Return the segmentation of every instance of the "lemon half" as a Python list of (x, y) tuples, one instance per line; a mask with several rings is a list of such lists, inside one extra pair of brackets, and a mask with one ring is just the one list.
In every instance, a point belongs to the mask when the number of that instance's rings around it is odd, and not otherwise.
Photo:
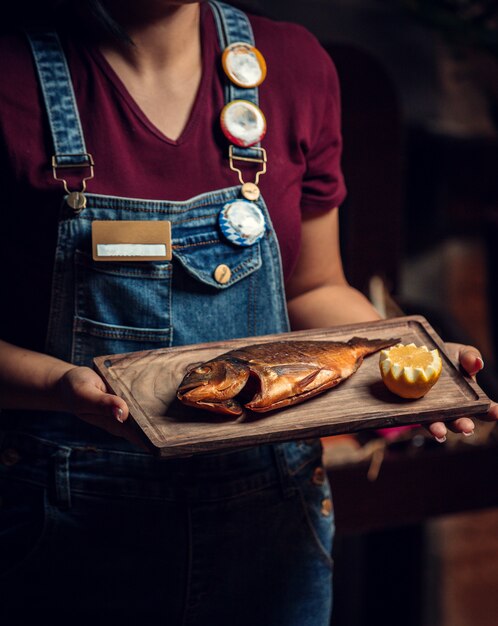
[(429, 351), (426, 346), (417, 346), (413, 343), (407, 345), (399, 344), (380, 352), (379, 365), (382, 379), (388, 389), (400, 397), (414, 399), (423, 397), (439, 379), (442, 369), (442, 361), (437, 349)]

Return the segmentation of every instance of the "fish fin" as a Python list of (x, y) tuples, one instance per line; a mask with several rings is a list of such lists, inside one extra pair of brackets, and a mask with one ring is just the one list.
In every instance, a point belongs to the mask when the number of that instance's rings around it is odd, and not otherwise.
[[(327, 370), (319, 367), (300, 364), (278, 365), (271, 368), (267, 368), (257, 373), (261, 383), (261, 390), (244, 406), (255, 411), (265, 411), (294, 403), (288, 398), (294, 398), (311, 392), (315, 393), (315, 388), (320, 390), (328, 388), (332, 382), (340, 377), (339, 373), (331, 370)], [(310, 388), (308, 387), (316, 382), (316, 387)]]
[(369, 339), (355, 336), (350, 339), (347, 343), (350, 347), (355, 348), (359, 348), (365, 356), (366, 355), (372, 353), (391, 346), (397, 344), (395, 343), (400, 343), (401, 339), (400, 338), (378, 339)]
[(186, 405), (216, 413), (221, 414), (237, 416), (242, 415), (243, 409), (241, 405), (234, 399), (230, 398), (231, 399), (215, 401), (205, 400), (189, 401), (185, 399), (181, 401)]
[(334, 376), (330, 377), (326, 382), (314, 388), (296, 395), (288, 396), (269, 405), (252, 405), (252, 403), (246, 404), (245, 406), (253, 411), (261, 413), (271, 411), (288, 406), (297, 404), (302, 402), (329, 389), (334, 387), (344, 380), (339, 373), (334, 373)]
[(279, 376), (287, 376), (302, 377), (294, 384), (301, 384), (307, 381), (306, 385), (313, 380), (323, 370), (320, 366), (313, 364), (297, 364), (291, 363), (289, 364), (278, 365), (267, 368), (267, 369), (271, 374)]
[(316, 380), (317, 376), (324, 371), (322, 368), (317, 368), (306, 376), (297, 384), (297, 388), (302, 390), (303, 391), (304, 391), (306, 387), (307, 387)]

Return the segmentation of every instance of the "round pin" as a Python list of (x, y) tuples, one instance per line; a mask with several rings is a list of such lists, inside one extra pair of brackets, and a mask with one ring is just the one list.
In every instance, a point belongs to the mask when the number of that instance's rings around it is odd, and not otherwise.
[(254, 244), (263, 237), (266, 227), (264, 214), (256, 204), (243, 200), (236, 200), (236, 201), (225, 204), (219, 216), (219, 222), (220, 228), (224, 236), (232, 243), (239, 246), (250, 246)]
[(262, 140), (266, 132), (266, 121), (264, 115), (257, 105), (247, 100), (235, 100), (225, 105), (221, 113), (220, 120), (222, 131), (230, 142), (240, 147), (249, 147), (254, 145)]
[(240, 87), (247, 88), (251, 88), (259, 86), (265, 79), (267, 71), (266, 61), (260, 51), (250, 44), (243, 42), (235, 42), (228, 46), (224, 51), (222, 57), (222, 65), (225, 73), (232, 82)]
[(255, 183), (247, 182), (242, 185), (241, 192), (244, 197), (248, 200), (253, 201), (257, 201), (260, 196), (260, 191), (258, 187)]

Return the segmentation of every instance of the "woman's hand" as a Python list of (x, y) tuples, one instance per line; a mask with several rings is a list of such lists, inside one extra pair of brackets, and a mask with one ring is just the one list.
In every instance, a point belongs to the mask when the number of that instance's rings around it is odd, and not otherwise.
[(88, 367), (72, 367), (57, 381), (54, 392), (59, 394), (63, 407), (69, 412), (89, 423), (105, 430), (115, 436), (122, 437), (135, 444), (141, 445), (141, 441), (133, 429), (126, 424), (129, 413), (126, 402), (117, 396), (107, 392), (105, 384), (98, 374)]
[(131, 421), (127, 423), (129, 412), (125, 400), (107, 392), (104, 382), (97, 373), (88, 367), (79, 367), (67, 362), (45, 354), (29, 350), (0, 340), (0, 408), (20, 410), (18, 409), (70, 412), (87, 422), (105, 430), (115, 436), (122, 437), (142, 448), (147, 449), (137, 429)]
[[(470, 376), (474, 377), (478, 372), (482, 370), (484, 365), (482, 357), (479, 351), (475, 347), (452, 343), (446, 343), (446, 347), (449, 355), (455, 363), (458, 363)], [(429, 425), (428, 430), (440, 443), (445, 442), (448, 428), (453, 432), (469, 436), (473, 435), (475, 426), (474, 422), (471, 418), (463, 417), (446, 424), (442, 422), (435, 422)], [(478, 418), (488, 421), (493, 421), (498, 420), (498, 404), (492, 402), (491, 406), (487, 414)]]

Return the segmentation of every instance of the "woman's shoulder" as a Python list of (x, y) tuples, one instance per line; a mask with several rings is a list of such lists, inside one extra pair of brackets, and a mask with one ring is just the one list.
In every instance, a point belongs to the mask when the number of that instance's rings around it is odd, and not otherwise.
[(254, 32), (256, 47), (262, 52), (266, 59), (270, 70), (274, 67), (278, 72), (283, 73), (290, 78), (299, 76), (301, 87), (304, 82), (312, 82), (316, 80), (322, 80), (328, 75), (335, 75), (335, 69), (331, 58), (314, 35), (302, 25), (289, 22), (277, 21), (265, 17), (249, 15), (250, 21)]
[(301, 25), (296, 23), (285, 21), (281, 21), (258, 15), (248, 14), (248, 16), (255, 34), (256, 39), (262, 38), (283, 45), (288, 49), (296, 48), (302, 45), (306, 46), (306, 51), (319, 46), (318, 40), (308, 29)]

